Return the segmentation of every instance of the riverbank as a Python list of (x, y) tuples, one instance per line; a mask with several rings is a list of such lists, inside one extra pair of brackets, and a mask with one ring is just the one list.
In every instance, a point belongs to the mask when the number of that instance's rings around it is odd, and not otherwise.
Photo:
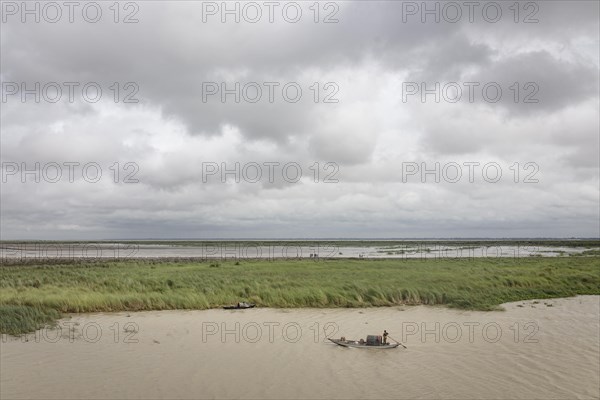
[(188, 261), (132, 260), (120, 261), (100, 260), (50, 264), (30, 262), (3, 267), (0, 279), (0, 332), (14, 334), (29, 332), (54, 321), (62, 313), (131, 311), (181, 309), (209, 309), (243, 300), (255, 303), (260, 307), (292, 308), (305, 307), (327, 308), (334, 307), (361, 307), (407, 305), (440, 305), (469, 310), (497, 310), (501, 303), (522, 300), (600, 294), (599, 257), (538, 257), (526, 259), (384, 260), (368, 260), (346, 259), (342, 260), (212, 261)]

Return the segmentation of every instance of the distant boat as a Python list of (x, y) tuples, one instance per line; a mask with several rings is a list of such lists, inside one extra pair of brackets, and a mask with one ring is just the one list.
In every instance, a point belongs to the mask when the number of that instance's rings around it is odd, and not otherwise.
[(241, 302), (234, 305), (224, 306), (223, 309), (243, 309), (254, 308), (256, 305), (252, 303)]
[(391, 349), (396, 348), (401, 344), (397, 343), (393, 344), (389, 343), (384, 344), (381, 340), (381, 336), (369, 335), (367, 337), (367, 341), (362, 340), (362, 339), (358, 341), (354, 340), (347, 340), (344, 338), (339, 339), (335, 339), (327, 338), (332, 342), (340, 346), (351, 348), (381, 349)]

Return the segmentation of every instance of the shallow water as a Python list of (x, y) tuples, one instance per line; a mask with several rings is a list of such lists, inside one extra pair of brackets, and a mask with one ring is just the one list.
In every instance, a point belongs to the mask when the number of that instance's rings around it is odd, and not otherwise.
[[(581, 296), (575, 298), (508, 303), (504, 312), (471, 312), (424, 306), (362, 309), (273, 309), (141, 312), (137, 313), (80, 314), (60, 321), (60, 329), (42, 330), (25, 338), (3, 338), (0, 355), (0, 398), (8, 398), (274, 398), (411, 398), (476, 399), (517, 398), (521, 399), (600, 398), (600, 363), (599, 334), (600, 296)], [(380, 334), (384, 329), (408, 347), (391, 350), (346, 349), (327, 342), (326, 336), (358, 339), (369, 334)]]
[(583, 253), (586, 249), (577, 247), (497, 245), (483, 246), (454, 246), (425, 243), (417, 245), (399, 245), (395, 243), (389, 246), (331, 246), (320, 244), (309, 246), (261, 245), (249, 243), (230, 243), (187, 245), (165, 244), (131, 244), (99, 242), (95, 243), (48, 243), (0, 244), (0, 259), (59, 259), (79, 259), (114, 258), (118, 259), (139, 258), (181, 258), (226, 259), (270, 259), (323, 258), (363, 258), (432, 259), (477, 258), (518, 258), (536, 256), (552, 257)]

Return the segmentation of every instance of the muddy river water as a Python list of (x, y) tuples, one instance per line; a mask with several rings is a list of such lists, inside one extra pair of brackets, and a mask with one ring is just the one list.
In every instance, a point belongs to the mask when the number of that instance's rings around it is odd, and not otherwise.
[[(180, 398), (296, 398), (319, 399), (331, 398), (518, 399), (600, 398), (600, 365), (599, 334), (600, 296), (580, 296), (575, 298), (517, 302), (503, 305), (506, 311), (476, 312), (424, 306), (356, 309), (271, 309), (143, 312), (129, 313), (76, 314), (60, 321), (58, 328), (41, 330), (22, 338), (2, 337), (0, 357), (0, 398), (5, 399)], [(384, 329), (407, 347), (390, 350), (347, 349), (328, 342), (327, 337), (363, 338), (368, 334), (381, 334)]]

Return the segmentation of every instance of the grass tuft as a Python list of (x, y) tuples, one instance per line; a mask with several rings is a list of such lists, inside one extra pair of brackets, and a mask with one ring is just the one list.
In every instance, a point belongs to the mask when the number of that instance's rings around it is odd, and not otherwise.
[(57, 320), (61, 315), (59, 311), (49, 308), (40, 308), (31, 306), (19, 305), (0, 305), (0, 333), (12, 335), (18, 335), (40, 329), (47, 326), (54, 326)]

